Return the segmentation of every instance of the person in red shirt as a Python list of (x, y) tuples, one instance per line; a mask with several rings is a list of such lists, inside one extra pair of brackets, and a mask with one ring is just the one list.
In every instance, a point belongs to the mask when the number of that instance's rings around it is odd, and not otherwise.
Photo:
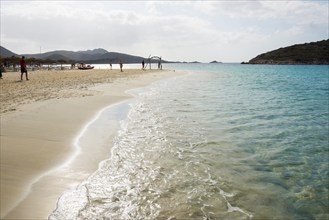
[(28, 73), (27, 71), (25, 58), (23, 55), (20, 61), (21, 71), (21, 80), (23, 80), (23, 75), (25, 72), (26, 80), (30, 80), (28, 78)]

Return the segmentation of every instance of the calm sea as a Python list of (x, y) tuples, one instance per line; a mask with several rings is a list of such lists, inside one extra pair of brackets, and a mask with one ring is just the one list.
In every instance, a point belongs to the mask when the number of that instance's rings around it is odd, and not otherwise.
[(329, 66), (210, 64), (164, 64), (165, 69), (186, 70), (188, 74), (177, 78), (158, 82), (146, 88), (130, 91), (137, 97), (132, 101), (123, 104), (125, 116), (121, 118), (121, 127), (114, 141), (114, 145), (108, 147), (112, 157), (102, 162), (98, 170), (75, 189), (63, 194), (59, 200), (57, 209), (50, 215), (49, 219), (287, 219), (320, 219), (327, 220), (329, 216), (329, 136), (328, 116), (329, 84)]

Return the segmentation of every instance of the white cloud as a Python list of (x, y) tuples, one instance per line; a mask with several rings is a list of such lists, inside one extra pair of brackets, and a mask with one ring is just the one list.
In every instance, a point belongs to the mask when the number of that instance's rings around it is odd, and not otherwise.
[(163, 55), (172, 60), (193, 60), (208, 61), (216, 59), (226, 61), (238, 61), (251, 59), (257, 53), (293, 42), (300, 43), (310, 41), (322, 40), (328, 36), (328, 3), (296, 1), (176, 1), (117, 2), (109, 1), (73, 1), (29, 2), (1, 1), (1, 44), (11, 50), (18, 53), (38, 53), (41, 45), (43, 52), (57, 49), (78, 50), (91, 49), (100, 47), (108, 50), (129, 53), (144, 56), (151, 54)]
[(190, 2), (191, 6), (205, 13), (213, 15), (227, 16), (231, 18), (254, 18), (262, 20), (263, 19), (278, 19), (287, 20), (292, 19), (293, 22), (306, 22), (328, 23), (328, 3), (324, 5), (314, 1), (273, 1), (265, 1), (256, 0), (252, 1), (205, 1)]

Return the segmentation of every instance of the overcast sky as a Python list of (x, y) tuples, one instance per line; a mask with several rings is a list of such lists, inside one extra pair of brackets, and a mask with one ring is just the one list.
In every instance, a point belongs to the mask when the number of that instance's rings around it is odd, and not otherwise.
[(70, 50), (75, 51), (99, 48), (105, 49), (111, 52), (120, 52), (147, 57), (151, 54), (161, 56), (166, 60), (191, 61), (209, 62), (215, 60), (225, 62), (235, 62), (248, 61), (260, 53), (291, 45), (328, 39), (328, 0), (316, 1), (277, 1), (258, 1), (254, 0), (244, 1), (113, 1), (11, 1), (1, 0), (1, 46), (20, 54), (46, 52), (54, 50)]

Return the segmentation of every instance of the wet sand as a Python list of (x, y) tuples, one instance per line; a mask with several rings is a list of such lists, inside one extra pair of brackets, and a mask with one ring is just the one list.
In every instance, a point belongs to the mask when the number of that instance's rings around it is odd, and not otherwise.
[[(30, 81), (20, 81), (20, 73), (5, 73), (0, 82), (1, 116), (1, 219), (47, 219), (48, 215), (55, 209), (57, 200), (63, 192), (74, 187), (96, 170), (100, 161), (109, 157), (109, 150), (88, 148), (81, 150), (76, 145), (76, 141), (83, 128), (103, 109), (108, 106), (132, 98), (125, 91), (135, 88), (146, 86), (155, 81), (183, 74), (181, 72), (165, 71), (158, 71), (126, 70), (122, 73), (118, 70), (91, 70), (85, 71), (71, 70), (63, 71), (35, 71), (29, 73)], [(119, 124), (114, 124), (111, 130), (113, 136)]]

